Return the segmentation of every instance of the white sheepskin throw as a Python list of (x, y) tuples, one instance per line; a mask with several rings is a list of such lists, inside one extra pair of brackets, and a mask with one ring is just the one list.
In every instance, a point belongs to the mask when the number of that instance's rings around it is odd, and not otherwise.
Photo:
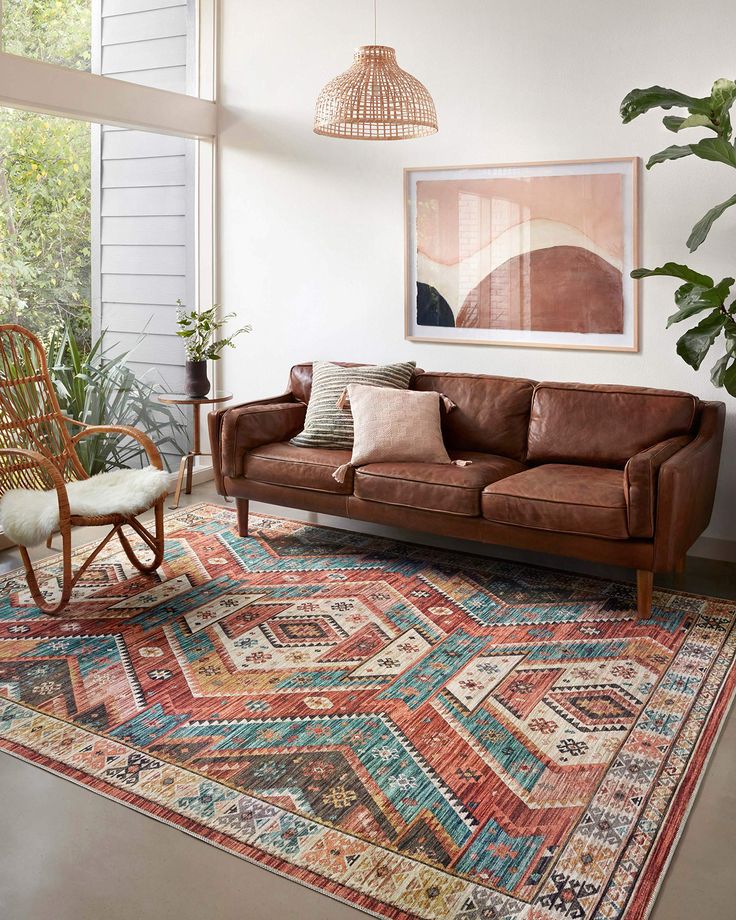
[[(119, 469), (96, 475), (86, 480), (68, 483), (66, 487), (72, 515), (95, 516), (114, 514), (135, 515), (147, 510), (168, 491), (168, 473), (149, 466), (141, 469)], [(59, 528), (59, 512), (56, 490), (41, 491), (21, 489), (7, 491), (0, 501), (0, 525), (11, 540), (22, 546), (32, 546), (42, 543)]]

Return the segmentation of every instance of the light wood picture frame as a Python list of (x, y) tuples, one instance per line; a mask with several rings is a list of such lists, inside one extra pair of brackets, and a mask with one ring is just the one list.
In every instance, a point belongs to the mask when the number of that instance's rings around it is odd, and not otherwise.
[(639, 348), (638, 282), (629, 275), (639, 263), (639, 157), (487, 165), (407, 168), (404, 174), (405, 250), (405, 336), (408, 341), (637, 352)]

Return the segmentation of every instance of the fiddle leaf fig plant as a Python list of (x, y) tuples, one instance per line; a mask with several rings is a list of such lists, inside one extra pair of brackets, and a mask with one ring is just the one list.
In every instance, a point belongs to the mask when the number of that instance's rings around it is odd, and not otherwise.
[[(677, 289), (674, 297), (677, 310), (668, 317), (667, 327), (698, 316), (698, 322), (677, 340), (677, 352), (689, 365), (698, 370), (712, 346), (724, 335), (725, 352), (711, 369), (711, 380), (716, 387), (724, 387), (732, 396), (736, 396), (736, 299), (732, 299), (731, 289), (736, 282), (731, 276), (717, 281), (683, 264), (668, 262), (654, 269), (638, 268), (631, 273), (634, 278), (665, 276), (675, 278), (683, 282)], [(734, 143), (731, 110), (736, 100), (736, 82), (722, 77), (714, 83), (709, 96), (700, 98), (659, 86), (632, 90), (621, 103), (621, 117), (625, 124), (652, 109), (683, 108), (689, 113), (685, 116), (665, 115), (662, 122), (666, 129), (677, 134), (688, 129), (710, 130), (715, 136), (702, 138), (692, 143), (672, 145), (652, 155), (646, 165), (647, 170), (661, 163), (690, 156), (736, 168), (736, 147)], [(705, 240), (713, 225), (736, 201), (735, 194), (724, 201), (711, 207), (693, 227), (687, 240), (688, 250), (694, 253)]]

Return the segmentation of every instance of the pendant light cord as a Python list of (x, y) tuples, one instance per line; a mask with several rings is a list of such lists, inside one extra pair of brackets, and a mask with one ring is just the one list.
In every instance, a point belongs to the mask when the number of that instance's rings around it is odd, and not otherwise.
[(374, 46), (377, 45), (377, 0), (373, 0), (374, 24)]

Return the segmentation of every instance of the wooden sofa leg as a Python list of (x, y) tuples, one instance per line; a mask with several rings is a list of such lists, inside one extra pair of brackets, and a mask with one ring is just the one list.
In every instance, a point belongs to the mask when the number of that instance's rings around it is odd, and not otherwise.
[(238, 534), (242, 537), (248, 537), (248, 531), (249, 501), (245, 499), (236, 498)]
[(676, 562), (674, 569), (675, 574), (680, 575), (684, 574), (686, 569), (686, 555), (684, 555)]
[(651, 614), (652, 604), (653, 582), (654, 573), (646, 570), (637, 570), (637, 608), (639, 620), (648, 619)]

